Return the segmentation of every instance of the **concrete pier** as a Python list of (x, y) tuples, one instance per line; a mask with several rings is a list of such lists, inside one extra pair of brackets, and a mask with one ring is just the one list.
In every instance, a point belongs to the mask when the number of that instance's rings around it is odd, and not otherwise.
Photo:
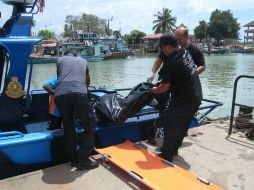
[[(183, 145), (179, 150), (179, 155), (175, 157), (173, 162), (177, 165), (191, 172), (195, 175), (208, 180), (220, 186), (226, 190), (254, 190), (254, 141), (248, 139), (239, 133), (235, 133), (227, 137), (228, 121), (218, 120), (208, 124), (204, 125), (194, 129), (189, 129), (189, 136), (184, 139)], [(113, 167), (107, 168), (101, 163), (100, 168), (89, 171), (77, 171), (67, 163), (49, 168), (2, 180), (0, 180), (0, 190), (24, 190), (28, 189), (33, 190), (56, 190), (60, 189), (71, 190), (79, 190), (83, 189), (90, 190), (95, 190), (100, 189), (109, 190), (122, 189), (120, 190), (137, 189), (147, 189), (129, 176), (117, 168)], [(149, 145), (145, 142), (141, 142), (142, 146), (152, 152), (156, 152), (157, 147)], [(162, 139), (156, 139), (158, 147), (162, 144)], [(100, 160), (100, 156), (96, 155), (95, 158)]]

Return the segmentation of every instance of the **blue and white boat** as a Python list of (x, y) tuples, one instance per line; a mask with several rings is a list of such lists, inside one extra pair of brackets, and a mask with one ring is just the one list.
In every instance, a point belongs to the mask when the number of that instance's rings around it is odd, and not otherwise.
[[(35, 48), (34, 48), (36, 52), (34, 52), (30, 55), (30, 59), (33, 64), (57, 63), (58, 58), (59, 58), (66, 49), (72, 48), (76, 50), (78, 55), (79, 56), (80, 56), (88, 62), (99, 62), (103, 61), (104, 57), (101, 55), (100, 51), (100, 47), (95, 45), (92, 45), (92, 42), (88, 44), (87, 44), (83, 42), (61, 42), (45, 43), (44, 39), (40, 44), (35, 46)], [(49, 40), (45, 41), (48, 42), (48, 41)]]
[[(1, 29), (0, 38), (0, 129), (0, 179), (1, 179), (68, 161), (69, 157), (66, 153), (63, 141), (63, 129), (47, 130), (48, 113), (49, 103), (48, 105), (49, 96), (44, 90), (36, 90), (30, 91), (30, 87), (33, 73), (33, 63), (29, 64), (29, 57), (35, 44), (41, 41), (42, 37), (31, 37), (30, 33), (33, 16), (37, 11), (35, 11), (37, 0), (32, 4), (9, 2), (16, 11), (18, 6), (22, 6), (22, 11), (17, 11), (6, 23)], [(129, 140), (135, 142), (148, 139), (153, 131), (155, 122), (158, 118), (159, 114), (156, 108), (152, 106), (145, 106), (135, 115), (130, 117), (123, 123), (116, 125), (101, 122), (97, 125), (96, 132), (96, 147), (105, 147), (121, 143), (125, 140)], [(100, 97), (106, 94), (110, 94), (130, 89), (117, 89), (113, 90), (107, 89), (92, 89), (91, 92), (94, 97)], [(205, 101), (212, 105), (205, 105), (199, 109), (207, 109), (206, 114), (211, 111), (221, 103), (210, 101)], [(202, 118), (194, 118), (191, 126), (195, 128), (202, 120)], [(77, 133), (82, 136), (82, 128), (77, 123)]]

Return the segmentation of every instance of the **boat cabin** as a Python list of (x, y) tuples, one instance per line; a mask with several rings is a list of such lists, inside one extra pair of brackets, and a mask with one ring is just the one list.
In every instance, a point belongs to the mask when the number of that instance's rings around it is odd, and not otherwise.
[(82, 42), (87, 41), (92, 41), (94, 43), (98, 43), (98, 40), (99, 38), (97, 34), (92, 32), (83, 32), (82, 30), (78, 30), (77, 33), (78, 41)]

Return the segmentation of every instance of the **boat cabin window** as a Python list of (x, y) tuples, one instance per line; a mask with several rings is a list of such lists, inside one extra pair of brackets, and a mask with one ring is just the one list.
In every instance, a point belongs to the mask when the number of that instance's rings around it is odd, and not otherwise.
[(9, 63), (8, 59), (9, 60), (5, 50), (1, 45), (0, 48), (0, 94), (2, 94), (2, 92), (3, 92), (6, 80), (6, 78), (9, 68)]

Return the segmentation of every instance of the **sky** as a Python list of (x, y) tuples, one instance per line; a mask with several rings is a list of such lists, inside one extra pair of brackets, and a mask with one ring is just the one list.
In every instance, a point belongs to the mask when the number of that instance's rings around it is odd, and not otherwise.
[[(254, 20), (254, 5), (253, 0), (194, 0), (117, 0), (45, 0), (45, 7), (44, 12), (38, 14), (33, 17), (36, 22), (36, 26), (32, 29), (35, 33), (43, 29), (47, 29), (54, 32), (58, 35), (62, 33), (67, 15), (73, 15), (77, 16), (84, 13), (89, 14), (93, 14), (101, 18), (109, 19), (113, 16), (113, 20), (109, 22), (110, 29), (117, 30), (121, 30), (122, 35), (127, 34), (136, 29), (146, 33), (147, 34), (152, 34), (153, 21), (157, 18), (153, 16), (159, 11), (162, 12), (163, 7), (172, 10), (172, 16), (177, 18), (176, 26), (182, 23), (189, 28), (190, 34), (194, 34), (193, 29), (199, 25), (199, 21), (205, 20), (208, 23), (212, 12), (216, 9), (222, 10), (226, 10), (230, 9), (233, 14), (234, 18), (236, 18), (241, 27), (240, 38), (243, 38), (244, 29), (242, 26)], [(12, 6), (5, 4), (0, 0), (0, 10), (2, 17), (0, 20), (0, 26), (2, 26), (6, 20), (6, 19), (10, 17), (12, 10)]]

